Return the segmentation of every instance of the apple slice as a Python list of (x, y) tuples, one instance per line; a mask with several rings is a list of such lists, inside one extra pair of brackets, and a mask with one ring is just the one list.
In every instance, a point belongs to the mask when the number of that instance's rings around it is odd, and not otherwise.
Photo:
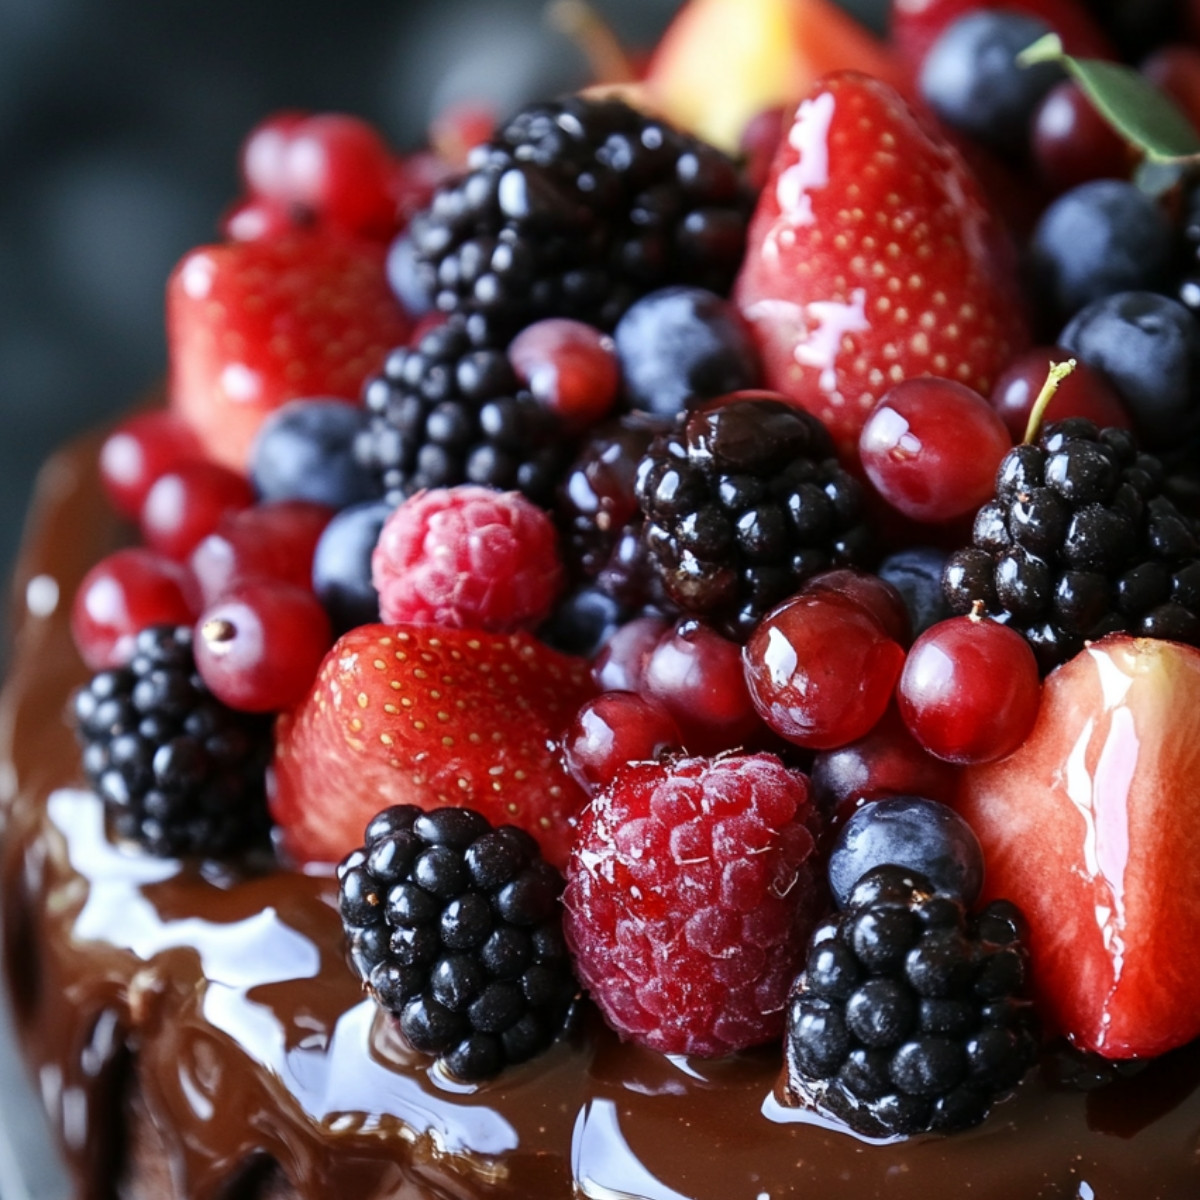
[(645, 79), (646, 90), (659, 109), (672, 121), (730, 152), (737, 151), (743, 129), (752, 117), (765, 110), (796, 104), (820, 77), (835, 70), (853, 68), (900, 86), (905, 78), (888, 48), (830, 0), (689, 0), (663, 35), (652, 58)]
[(1004, 896), (1018, 904), (1029, 918), (1035, 987), (1045, 1016), (1078, 1045), (1114, 1059), (1158, 1055), (1200, 1035), (1200, 958), (1193, 943), (1200, 907), (1200, 651), (1176, 643), (1118, 635), (1096, 643), (1046, 678), (1037, 724), (1025, 744), (1005, 760), (964, 771), (958, 807), (983, 844), (987, 869), (984, 900)]

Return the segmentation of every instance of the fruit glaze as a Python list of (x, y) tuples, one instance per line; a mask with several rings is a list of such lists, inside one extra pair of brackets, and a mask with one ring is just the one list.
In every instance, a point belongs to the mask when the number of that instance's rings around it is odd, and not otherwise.
[[(187, 254), (168, 285), (168, 402), (61, 452), (43, 470), (18, 571), (13, 663), (1, 709), (3, 954), (21, 1041), (85, 1200), (475, 1199), (772, 1200), (799, 1194), (885, 1200), (1188, 1200), (1200, 1194), (1200, 967), (1186, 940), (1200, 902), (1195, 733), (1200, 687), (1200, 209), (1196, 34), (1175, 8), (1028, 0), (1012, 12), (940, 0), (896, 5), (892, 45), (878, 44), (820, 0), (692, 0), (635, 83), (530, 106), (494, 130), (475, 112), (447, 116), (432, 148), (400, 159), (354, 117), (282, 113), (253, 130), (242, 155), (245, 196), (222, 223), (223, 242)], [(1140, 74), (1111, 67), (1113, 39), (1154, 51)], [(731, 20), (745, 36), (709, 95)], [(1130, 181), (1139, 153), (1175, 165)]]

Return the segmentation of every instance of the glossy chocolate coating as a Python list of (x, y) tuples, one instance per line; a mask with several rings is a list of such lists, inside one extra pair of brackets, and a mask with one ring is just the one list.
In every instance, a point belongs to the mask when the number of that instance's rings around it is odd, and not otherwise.
[[(650, 1200), (778, 1200), (793, 1196), (853, 1200), (1036, 1200), (1193, 1200), (1200, 1195), (1200, 1051), (1194, 1046), (1151, 1065), (1141, 1075), (1086, 1094), (1053, 1086), (1048, 1069), (1036, 1071), (975, 1132), (870, 1145), (778, 1102), (779, 1053), (776, 1047), (715, 1062), (675, 1060), (620, 1043), (589, 1009), (576, 1033), (542, 1057), (481, 1088), (465, 1089), (430, 1072), (427, 1060), (407, 1049), (346, 968), (332, 876), (280, 870), (202, 870), (116, 848), (104, 836), (101, 806), (81, 785), (78, 755), (65, 715), (68, 695), (86, 675), (69, 641), (69, 601), (83, 572), (122, 536), (99, 494), (92, 440), (56, 457), (45, 469), (17, 580), (15, 656), (0, 711), (5, 959), (27, 1058), (40, 1078), (83, 1198), (107, 1198), (124, 1155), (131, 1110), (151, 1129), (173, 1193), (191, 1200), (252, 1196), (423, 1200), (627, 1198)], [(127, 1179), (126, 1194), (146, 1194)]]

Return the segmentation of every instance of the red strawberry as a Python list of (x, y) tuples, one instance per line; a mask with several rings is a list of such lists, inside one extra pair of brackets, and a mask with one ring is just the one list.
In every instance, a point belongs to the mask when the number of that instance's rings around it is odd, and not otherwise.
[(227, 466), (243, 470), (251, 442), (265, 416), (290, 399), (317, 396), (357, 399), (367, 375), (379, 367), (388, 350), (405, 341), (411, 324), (388, 287), (384, 266), (385, 247), (326, 235), (295, 233), (275, 238), (202, 247), (187, 254), (170, 277), (167, 300), (171, 404), (197, 430), (209, 455)]
[(359, 844), (362, 829), (377, 812), (391, 804), (415, 804), (427, 809), (451, 804), (475, 808), (495, 824), (517, 824), (538, 838), (547, 859), (562, 868), (570, 851), (576, 814), (586, 797), (560, 764), (556, 742), (580, 705), (594, 693), (585, 661), (558, 654), (526, 634), (498, 635), (430, 627), (368, 625), (351, 630), (328, 653), (308, 698), (278, 720), (271, 806), (288, 848), (300, 861), (337, 861)]
[(1047, 1015), (1080, 1046), (1117, 1059), (1157, 1055), (1200, 1035), (1200, 961), (1189, 939), (1200, 915), (1200, 791), (1195, 787), (1200, 760), (1200, 651), (1165, 641), (1116, 636), (1094, 645), (1047, 677), (1038, 722), (1025, 744), (1006, 760), (965, 771), (959, 808), (981, 840), (987, 863), (985, 898), (1009, 896), (1029, 918), (1034, 984)]
[(1010, 254), (976, 182), (952, 147), (929, 133), (894, 90), (875, 80), (848, 71), (828, 77), (800, 106), (777, 155), (750, 228), (746, 258), (735, 294), (760, 343), (768, 385), (795, 399), (829, 426), (843, 456), (852, 461), (863, 420), (882, 393), (902, 379), (926, 374), (950, 377), (986, 394), (999, 371), (1027, 341)]
[(1074, 0), (892, 0), (890, 30), (892, 41), (899, 55), (915, 70), (919, 67), (929, 49), (944, 29), (959, 18), (974, 10), (1000, 8), (1039, 18), (1060, 35), (1068, 52), (1078, 56), (1108, 58), (1114, 57), (1110, 42), (1082, 5)]
[(803, 964), (808, 933), (816, 914), (808, 780), (769, 754), (630, 763), (584, 812), (568, 871), (564, 928), (579, 976), (609, 1022), (620, 1034), (661, 1052), (718, 1056), (781, 1036), (788, 988)]

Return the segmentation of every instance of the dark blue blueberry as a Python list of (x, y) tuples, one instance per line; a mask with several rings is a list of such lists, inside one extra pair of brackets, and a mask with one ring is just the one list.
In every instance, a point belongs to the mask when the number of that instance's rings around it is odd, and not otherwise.
[(324, 530), (317, 544), (313, 564), (313, 590), (329, 615), (336, 632), (341, 633), (357, 626), (379, 621), (378, 595), (371, 581), (371, 557), (383, 525), (393, 508), (387, 501), (374, 500), (352, 506), (336, 514)]
[(941, 581), (947, 557), (944, 551), (931, 547), (915, 547), (902, 550), (888, 556), (880, 565), (878, 571), (879, 576), (899, 591), (905, 603), (915, 637), (934, 624), (951, 616), (951, 611), (945, 600)]
[(591, 658), (604, 646), (620, 626), (631, 617), (629, 610), (617, 600), (597, 587), (584, 586), (571, 593), (560, 605), (538, 632), (540, 639), (561, 652)]
[(386, 274), (391, 289), (406, 311), (415, 318), (424, 315), (433, 309), (432, 301), (420, 280), (413, 243), (407, 232), (395, 237), (389, 249), (386, 262)]
[(335, 399), (305, 399), (289, 402), (266, 419), (256, 437), (251, 452), (250, 471), (252, 482), (263, 501), (296, 500), (312, 501), (339, 510), (373, 497), (377, 493), (371, 477), (356, 460), (352, 449), (364, 419), (358, 407)]
[(708, 290), (678, 285), (653, 292), (633, 304), (618, 323), (614, 333), (616, 349), (632, 406), (667, 416), (683, 410), (690, 402), (758, 386), (762, 374), (758, 356), (747, 328), (734, 306)]
[(1152, 452), (1177, 450), (1200, 435), (1200, 327), (1182, 304), (1156, 293), (1135, 291), (1119, 293), (1091, 303), (1074, 317), (1057, 339), (1061, 346), (1107, 377), (1127, 406), (1144, 448)]
[(1030, 245), (1030, 268), (1040, 301), (1059, 322), (1067, 319), (1086, 305), (1113, 294), (1133, 290), (1155, 291), (1169, 282), (1175, 240), (1170, 222), (1157, 203), (1131, 182), (1103, 178), (1083, 184), (1058, 197), (1044, 212), (1035, 229)]
[(979, 842), (965, 821), (945, 805), (919, 797), (902, 796), (876, 801), (859, 809), (839, 832), (830, 857), (828, 871), (831, 890), (838, 905), (844, 908), (857, 882), (872, 868), (887, 864), (925, 875), (938, 892), (957, 897), (969, 907), (977, 898), (983, 882), (983, 857)]
[(1029, 15), (1000, 10), (982, 10), (969, 13), (950, 24), (934, 43), (923, 61), (918, 84), (923, 98), (947, 124), (981, 142), (1012, 153), (1023, 153), (1027, 144), (1032, 113), (1048, 90), (1063, 76), (1056, 64), (1041, 64), (1028, 68), (1017, 65), (1016, 56), (1051, 29), (1045, 22)]

